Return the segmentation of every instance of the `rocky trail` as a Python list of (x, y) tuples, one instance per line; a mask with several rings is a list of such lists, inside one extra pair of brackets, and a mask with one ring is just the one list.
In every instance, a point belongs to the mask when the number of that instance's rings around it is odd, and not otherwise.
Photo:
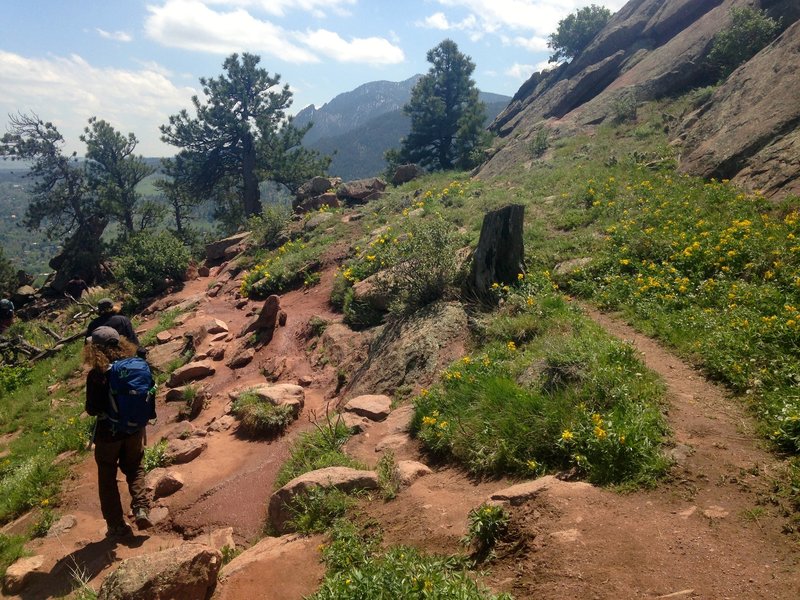
[[(359, 502), (362, 515), (380, 522), (385, 544), (410, 544), (438, 554), (462, 551), (468, 511), (491, 498), (507, 504), (512, 515), (512, 535), (496, 549), (496, 557), (480, 566), (482, 581), (496, 591), (509, 591), (517, 598), (800, 598), (800, 558), (795, 538), (781, 532), (787, 520), (769, 500), (773, 480), (781, 476), (778, 460), (761, 448), (744, 408), (695, 370), (614, 317), (586, 309), (591, 317), (614, 335), (633, 344), (649, 367), (661, 375), (668, 389), (666, 413), (672, 429), (674, 465), (669, 479), (654, 489), (623, 493), (548, 476), (528, 482), (476, 481), (452, 466), (428, 465), (416, 442), (407, 435), (410, 408), (350, 414), (348, 422), (360, 421), (361, 431), (346, 444), (347, 452), (373, 469), (385, 450), (391, 450), (402, 469), (403, 486), (396, 499), (386, 502), (377, 495)], [(155, 528), (118, 541), (106, 540), (96, 492), (94, 461), (90, 455), (78, 464), (68, 482), (57, 513), (64, 515), (47, 536), (28, 545), (39, 565), (19, 576), (18, 599), (57, 598), (71, 593), (78, 578), (96, 590), (124, 559), (181, 550), (188, 539), (219, 550), (226, 546), (244, 550), (220, 570), (215, 599), (297, 599), (314, 592), (324, 573), (318, 549), (321, 538), (296, 536), (262, 537), (275, 479), (293, 440), (339, 401), (337, 370), (309, 340), (307, 323), (316, 316), (333, 323), (341, 320), (328, 306), (334, 269), (324, 270), (319, 286), (282, 295), (279, 306), (287, 315), (285, 326), (275, 328), (273, 339), (240, 368), (227, 366), (240, 342), (237, 336), (264, 304), (236, 300), (239, 281), (222, 268), (189, 282), (181, 292), (156, 302), (141, 330), (154, 326), (160, 310), (179, 304), (194, 305), (161, 340), (166, 345), (192, 331), (196, 346), (195, 363), (211, 364), (214, 373), (198, 381), (208, 396), (201, 413), (190, 421), (176, 422), (179, 403), (165, 401), (167, 386), (159, 391), (159, 423), (148, 431), (151, 444), (165, 437), (171, 450), (193, 458), (150, 474), (151, 485), (165, 494), (154, 501)], [(229, 411), (231, 391), (272, 383), (300, 385), (304, 402), (300, 417), (277, 439), (255, 441), (240, 434)], [(6, 533), (25, 530), (31, 517), (23, 517), (5, 528)], [(347, 349), (345, 335), (340, 348), (325, 351), (360, 357), (358, 348)], [(453, 342), (456, 356), (464, 348)], [(222, 331), (211, 334), (218, 320)]]

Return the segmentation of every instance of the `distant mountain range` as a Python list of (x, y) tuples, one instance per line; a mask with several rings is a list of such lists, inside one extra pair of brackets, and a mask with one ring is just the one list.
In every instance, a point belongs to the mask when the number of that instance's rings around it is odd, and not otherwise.
[[(410, 100), (411, 92), (421, 75), (417, 75), (402, 82), (377, 81), (364, 84), (353, 90), (339, 95), (318, 109), (313, 104), (303, 109), (295, 116), (294, 123), (299, 126), (315, 123), (304, 138), (303, 146), (320, 151), (324, 155), (333, 155), (333, 160), (328, 171), (333, 175), (349, 180), (378, 175), (385, 169), (384, 153), (390, 148), (399, 147), (400, 141), (410, 130), (410, 120), (402, 111), (402, 107)], [(487, 107), (487, 125), (509, 104), (510, 97), (481, 91), (480, 97)]]

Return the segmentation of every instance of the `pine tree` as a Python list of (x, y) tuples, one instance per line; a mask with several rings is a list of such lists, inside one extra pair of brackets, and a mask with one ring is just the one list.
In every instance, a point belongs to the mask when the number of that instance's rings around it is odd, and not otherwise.
[[(401, 144), (399, 160), (403, 162), (414, 162), (430, 170), (447, 170), (455, 167), (468, 168), (476, 163), (476, 152), (488, 144), (488, 135), (482, 126), (485, 120), (485, 105), (478, 99), (478, 91), (471, 77), (475, 67), (470, 58), (459, 51), (456, 43), (449, 39), (427, 52), (427, 61), (433, 65), (414, 87), (410, 101), (404, 108), (404, 112), (411, 118), (411, 131)], [(398, 157), (390, 153), (390, 158), (395, 161)]]
[(293, 191), (305, 180), (324, 171), (329, 162), (314, 152), (301, 147), (300, 143), (309, 126), (297, 129), (286, 115), (292, 96), (288, 85), (279, 88), (280, 78), (257, 66), (261, 57), (248, 53), (230, 55), (223, 64), (225, 73), (217, 78), (199, 78), (207, 102), (203, 102), (196, 96), (192, 99), (197, 117), (190, 117), (186, 109), (170, 117), (168, 125), (161, 125), (162, 140), (181, 149), (176, 165), (183, 169), (182, 181), (190, 183), (194, 193), (206, 198), (229, 197), (232, 186), (240, 195), (244, 216), (261, 214), (259, 180), (272, 180), (283, 184)]

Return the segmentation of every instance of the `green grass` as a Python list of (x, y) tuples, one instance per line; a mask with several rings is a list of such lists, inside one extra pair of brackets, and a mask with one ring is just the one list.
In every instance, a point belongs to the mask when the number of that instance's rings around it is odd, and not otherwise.
[(572, 467), (592, 482), (603, 484), (651, 483), (666, 471), (668, 464), (658, 448), (667, 430), (659, 409), (663, 389), (658, 379), (639, 362), (632, 348), (611, 338), (561, 299), (546, 276), (530, 274), (513, 287), (498, 287), (497, 293), (503, 297), (503, 308), (484, 324), (483, 337), (492, 340), (509, 333), (509, 324), (528, 312), (538, 318), (537, 334), (510, 335), (506, 342), (492, 341), (475, 353), (467, 355), (442, 374), (441, 382), (416, 398), (412, 430), (430, 452), (458, 462), (477, 475), (533, 476)]
[(18, 559), (29, 554), (24, 550), (24, 545), (27, 540), (26, 536), (0, 534), (0, 579), (5, 576), (6, 569)]
[(329, 236), (315, 236), (310, 243), (302, 240), (289, 241), (273, 251), (268, 252), (256, 257), (257, 262), (242, 279), (241, 292), (243, 296), (254, 299), (264, 299), (272, 294), (279, 294), (306, 285), (313, 285), (318, 279), (313, 275), (321, 268), (320, 258), (325, 249), (334, 239)]
[(242, 430), (252, 436), (274, 436), (285, 430), (294, 420), (294, 409), (288, 405), (274, 405), (253, 392), (245, 391), (239, 395), (233, 403), (232, 412), (239, 421)]
[(160, 316), (157, 324), (145, 333), (140, 340), (140, 344), (145, 347), (150, 346), (156, 343), (156, 337), (158, 333), (168, 330), (174, 327), (178, 318), (184, 311), (178, 308), (174, 308), (166, 311)]
[(360, 469), (364, 467), (361, 463), (349, 457), (342, 451), (342, 447), (350, 436), (348, 428), (338, 421), (321, 425), (312, 431), (301, 434), (290, 450), (290, 456), (278, 473), (274, 487), (278, 489), (296, 477), (311, 471), (332, 466), (344, 466)]
[(333, 526), (330, 543), (323, 548), (323, 556), (328, 570), (320, 588), (309, 600), (336, 600), (378, 598), (387, 598), (407, 600), (435, 598), (441, 600), (511, 600), (508, 594), (495, 595), (484, 589), (474, 581), (466, 567), (467, 561), (460, 557), (444, 557), (427, 555), (411, 547), (392, 547), (381, 550), (378, 539), (362, 534), (355, 525), (346, 521), (339, 521)]
[(145, 473), (157, 468), (168, 466), (169, 463), (167, 459), (166, 452), (168, 443), (167, 440), (161, 440), (154, 445), (145, 447), (144, 456), (142, 462)]

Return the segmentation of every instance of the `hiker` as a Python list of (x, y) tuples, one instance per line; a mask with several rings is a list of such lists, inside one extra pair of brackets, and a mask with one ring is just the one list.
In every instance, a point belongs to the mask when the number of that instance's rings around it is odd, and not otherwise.
[(149, 516), (149, 499), (145, 489), (145, 473), (142, 463), (146, 441), (146, 424), (155, 417), (155, 391), (153, 377), (145, 360), (135, 357), (136, 347), (110, 326), (100, 326), (93, 331), (84, 348), (84, 365), (89, 368), (86, 381), (86, 397), (85, 410), (89, 415), (97, 417), (94, 435), (95, 455), (98, 471), (98, 489), (102, 514), (108, 526), (107, 537), (123, 537), (133, 532), (124, 517), (117, 482), (117, 468), (122, 471), (127, 481), (135, 523), (140, 530), (152, 526)]
[(146, 358), (147, 350), (141, 346), (137, 337), (130, 319), (120, 313), (121, 309), (120, 305), (115, 305), (112, 299), (108, 298), (104, 298), (99, 301), (97, 306), (98, 316), (89, 323), (86, 333), (87, 339), (99, 326), (107, 326), (112, 328), (137, 347), (136, 354), (142, 358)]
[(15, 307), (12, 301), (4, 298), (5, 299), (0, 300), (0, 333), (2, 333), (13, 323)]

